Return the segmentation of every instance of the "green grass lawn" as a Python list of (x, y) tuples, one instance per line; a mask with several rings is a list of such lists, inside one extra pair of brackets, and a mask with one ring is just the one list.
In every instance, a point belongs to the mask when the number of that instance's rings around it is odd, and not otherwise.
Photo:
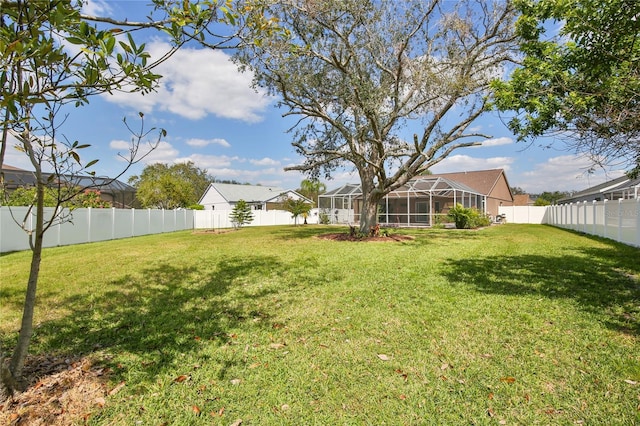
[[(313, 237), (337, 229), (317, 226), (248, 228), (222, 234), (185, 232), (51, 249), (44, 252), (32, 353), (83, 354), (112, 368), (111, 385), (126, 384), (88, 419), (92, 425), (229, 425), (242, 418), (242, 425), (271, 425), (564, 424), (632, 424), (640, 422), (640, 250), (546, 226), (504, 225), (478, 231), (420, 230), (393, 231), (416, 236), (407, 242), (334, 242)], [(0, 256), (0, 329), (4, 348), (15, 344), (30, 252)]]

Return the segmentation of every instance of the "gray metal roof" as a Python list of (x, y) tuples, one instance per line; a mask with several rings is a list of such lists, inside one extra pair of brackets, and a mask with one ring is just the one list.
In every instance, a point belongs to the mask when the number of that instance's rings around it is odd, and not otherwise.
[(640, 182), (640, 178), (630, 179), (626, 175), (575, 193), (558, 201), (559, 204), (574, 202), (589, 201), (607, 199), (612, 200), (620, 198), (626, 198), (624, 194), (639, 194)]
[(228, 202), (236, 202), (240, 200), (243, 200), (249, 203), (256, 202), (264, 202), (273, 198), (287, 191), (278, 187), (260, 186), (233, 184), (214, 183), (210, 185), (217, 190)]

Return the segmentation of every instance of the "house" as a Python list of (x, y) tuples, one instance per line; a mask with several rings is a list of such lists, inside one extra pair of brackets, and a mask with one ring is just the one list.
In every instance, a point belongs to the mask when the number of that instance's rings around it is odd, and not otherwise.
[[(438, 216), (446, 215), (450, 209), (459, 203), (466, 207), (473, 207), (490, 216), (496, 217), (500, 206), (514, 206), (514, 199), (503, 169), (488, 170), (418, 176), (412, 179), (408, 183), (388, 194), (380, 204), (378, 222), (384, 225), (409, 226), (431, 226), (438, 220)], [(350, 223), (359, 221), (362, 204), (362, 193), (358, 184), (348, 184), (320, 195), (319, 206), (322, 212), (329, 216), (329, 220), (334, 223)]]
[(292, 190), (287, 190), (276, 187), (253, 185), (230, 184), (218, 183), (211, 183), (197, 204), (203, 205), (206, 210), (233, 210), (238, 201), (243, 200), (254, 210), (282, 210), (282, 203), (285, 199), (290, 198), (296, 200), (302, 199), (311, 204), (311, 200)]
[(560, 199), (557, 204), (564, 204), (588, 201), (596, 201), (626, 199), (640, 199), (640, 177), (632, 179), (626, 175), (572, 194), (571, 196)]
[(514, 198), (514, 205), (517, 206), (533, 206), (536, 202), (530, 198), (532, 197), (528, 194), (517, 194), (513, 196)]
[[(57, 180), (53, 179), (51, 185), (55, 185), (57, 181), (61, 185), (66, 185), (76, 187), (82, 189), (94, 189), (100, 191), (100, 198), (111, 203), (114, 207), (121, 208), (127, 208), (138, 207), (135, 198), (136, 189), (129, 185), (120, 181), (106, 177), (99, 177), (87, 175), (81, 175), (61, 174)], [(32, 187), (36, 185), (36, 177), (34, 172), (7, 165), (2, 165), (2, 171), (4, 178), (4, 188), (9, 193), (20, 187)], [(43, 177), (46, 179), (53, 175), (52, 173), (43, 173)]]

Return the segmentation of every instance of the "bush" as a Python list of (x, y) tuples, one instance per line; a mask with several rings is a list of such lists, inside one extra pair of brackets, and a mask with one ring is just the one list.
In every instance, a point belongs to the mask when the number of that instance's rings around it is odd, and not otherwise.
[(322, 224), (326, 225), (330, 224), (330, 219), (328, 214), (323, 212), (322, 211), (319, 215), (319, 223)]
[(448, 217), (454, 221), (457, 229), (472, 229), (490, 225), (490, 219), (486, 216), (482, 214), (475, 208), (465, 208), (459, 203), (453, 208), (449, 210)]

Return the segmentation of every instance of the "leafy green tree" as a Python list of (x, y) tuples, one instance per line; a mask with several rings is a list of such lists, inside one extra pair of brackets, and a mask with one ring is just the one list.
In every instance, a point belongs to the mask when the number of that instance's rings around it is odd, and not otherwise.
[(304, 179), (301, 183), (299, 188), (297, 192), (306, 197), (312, 200), (317, 207), (319, 204), (319, 195), (320, 195), (326, 192), (327, 188), (326, 184), (322, 183), (317, 179)]
[(531, 141), (540, 136), (551, 134), (565, 141), (568, 149), (590, 156), (595, 166), (621, 165), (640, 170), (640, 48), (640, 2), (629, 0), (515, 0), (514, 3), (521, 14), (516, 25), (522, 56), (521, 65), (514, 69), (508, 80), (494, 82), (495, 104), (500, 111), (513, 111), (517, 114), (508, 122), (510, 129), (522, 140)]
[(559, 191), (549, 192), (545, 191), (537, 196), (536, 200), (533, 205), (540, 206), (556, 204), (560, 199), (567, 197), (571, 194), (569, 192), (565, 192)]
[(129, 178), (129, 183), (136, 188), (136, 197), (144, 208), (154, 208), (173, 209), (181, 207), (185, 208), (196, 204), (213, 179), (207, 175), (206, 170), (196, 167), (193, 162), (189, 162), (170, 165), (159, 163), (146, 166), (140, 176), (133, 176)]
[(100, 191), (95, 189), (86, 189), (80, 194), (79, 194), (70, 201), (70, 206), (78, 208), (111, 208), (112, 204), (110, 201), (102, 199), (100, 195)]
[[(254, 72), (256, 84), (279, 96), (280, 105), (287, 108), (286, 116), (298, 116), (292, 144), (304, 159), (304, 163), (286, 168), (307, 173), (313, 178), (329, 176), (339, 167), (353, 167), (359, 174), (363, 198), (359, 231), (366, 234), (377, 222), (377, 206), (386, 194), (400, 187), (413, 177), (424, 172), (459, 148), (475, 145), (488, 135), (477, 132), (472, 124), (485, 110), (487, 89), (514, 47), (513, 26), (514, 15), (509, 2), (425, 0), (387, 1), (345, 0), (338, 2), (275, 2), (267, 8), (265, 13), (276, 18), (283, 31), (266, 37), (249, 49), (238, 52), (238, 60)], [(421, 132), (408, 141), (402, 134), (411, 123), (419, 126)]]
[(298, 224), (298, 217), (302, 216), (306, 217), (313, 206), (302, 199), (294, 199), (288, 196), (283, 203), (283, 208), (287, 211), (291, 213), (293, 218), (296, 225)]
[(239, 200), (234, 207), (230, 215), (230, 219), (236, 229), (238, 229), (247, 224), (251, 223), (254, 219), (253, 214), (251, 210), (251, 206), (247, 204), (245, 200)]
[[(35, 187), (19, 187), (9, 193), (3, 190), (2, 199), (2, 204), (5, 206), (32, 206), (37, 197), (37, 191)], [(46, 188), (43, 195), (43, 202), (45, 207), (58, 207), (58, 197), (53, 188)]]
[(511, 187), (510, 189), (512, 194), (515, 195), (522, 195), (527, 193), (525, 190), (520, 187)]
[[(77, 195), (65, 202), (61, 202), (59, 192), (60, 188), (55, 188), (47, 187), (44, 191), (44, 207), (89, 208), (87, 207), (98, 208), (112, 208), (112, 203), (107, 200), (101, 199), (99, 190), (93, 189), (86, 189), (82, 192), (78, 192), (76, 188), (69, 190)], [(37, 187), (20, 187), (6, 194), (2, 193), (3, 205), (8, 206), (32, 206), (37, 196)]]

